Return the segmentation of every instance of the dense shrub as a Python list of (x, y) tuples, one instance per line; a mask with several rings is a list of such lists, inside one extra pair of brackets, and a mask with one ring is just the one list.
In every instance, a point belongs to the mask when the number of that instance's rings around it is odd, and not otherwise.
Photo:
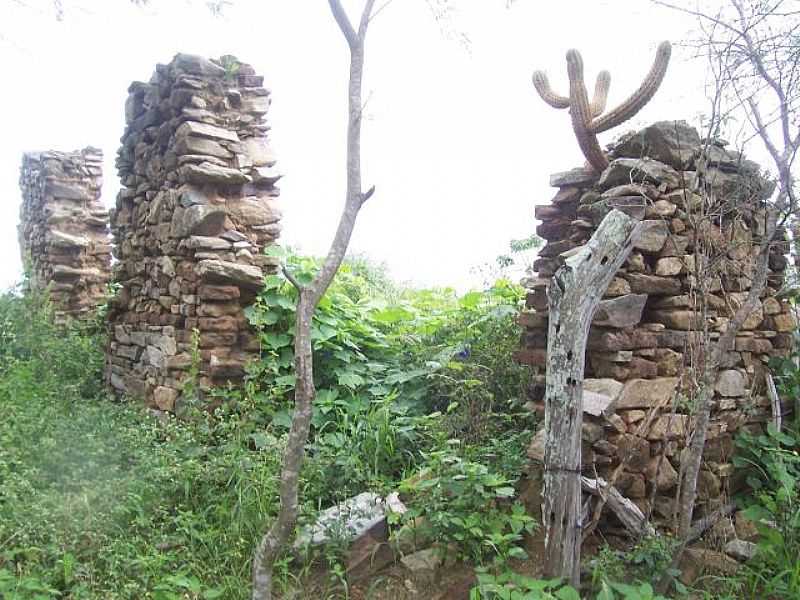
[(792, 598), (800, 597), (800, 432), (796, 425), (779, 432), (771, 423), (765, 432), (757, 435), (743, 433), (737, 440), (737, 454), (734, 458), (734, 465), (748, 474), (749, 493), (740, 499), (745, 515), (756, 523), (760, 536), (756, 557), (747, 563), (739, 578), (734, 582), (738, 592), (769, 597)]
[[(439, 429), (474, 446), (508, 429), (526, 430), (530, 420), (518, 419), (528, 371), (510, 358), (520, 336), (515, 321), (522, 289), (502, 279), (486, 291), (458, 296), (452, 289), (412, 290), (384, 284), (385, 274), (361, 260), (354, 266), (346, 262), (319, 306), (312, 327), (317, 394), (313, 418), (314, 435), (310, 449), (309, 482), (313, 496), (326, 504), (366, 489), (385, 491), (424, 460), (426, 450), (432, 449)], [(247, 393), (257, 399), (262, 421), (270, 421), (277, 429), (288, 427), (291, 417), (293, 374), (293, 331), (296, 291), (283, 277), (272, 276), (248, 314), (251, 322), (261, 330), (263, 358), (253, 369)], [(299, 281), (309, 281), (318, 265), (313, 259), (287, 256), (287, 264)]]

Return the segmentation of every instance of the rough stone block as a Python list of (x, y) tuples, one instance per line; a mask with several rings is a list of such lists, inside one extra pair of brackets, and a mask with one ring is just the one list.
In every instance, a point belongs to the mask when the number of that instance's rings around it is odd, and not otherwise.
[(658, 405), (665, 405), (671, 400), (679, 379), (672, 377), (666, 377), (648, 380), (644, 379), (633, 379), (626, 383), (616, 403), (617, 410), (640, 408), (647, 408)]

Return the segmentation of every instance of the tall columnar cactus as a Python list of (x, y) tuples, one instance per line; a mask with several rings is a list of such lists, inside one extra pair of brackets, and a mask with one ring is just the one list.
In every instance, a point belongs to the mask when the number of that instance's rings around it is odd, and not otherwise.
[(569, 81), (569, 98), (553, 93), (546, 75), (543, 71), (535, 71), (533, 75), (533, 83), (538, 93), (546, 103), (557, 109), (569, 108), (574, 131), (581, 149), (591, 166), (599, 172), (608, 167), (608, 161), (597, 140), (597, 134), (609, 130), (634, 116), (653, 96), (664, 78), (671, 54), (671, 45), (667, 40), (659, 45), (654, 63), (642, 84), (631, 96), (616, 108), (603, 115), (610, 83), (610, 74), (606, 71), (601, 71), (598, 75), (593, 98), (590, 104), (584, 80), (583, 61), (579, 51), (572, 49), (566, 53)]

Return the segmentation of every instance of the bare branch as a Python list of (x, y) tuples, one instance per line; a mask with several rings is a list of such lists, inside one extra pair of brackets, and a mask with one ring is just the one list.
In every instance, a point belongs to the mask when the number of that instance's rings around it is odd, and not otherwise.
[(285, 277), (298, 291), (298, 292), (302, 292), (304, 288), (294, 276), (285, 264), (282, 268), (282, 272)]
[(728, 23), (717, 17), (695, 10), (690, 9), (682, 6), (661, 0), (651, 0), (654, 4), (692, 16), (696, 17), (700, 19), (709, 21), (717, 25), (735, 33), (740, 33)]
[(372, 196), (375, 192), (376, 187), (373, 184), (366, 192), (362, 194), (361, 203), (362, 205), (368, 201)]
[(386, 0), (383, 4), (373, 11), (370, 20), (374, 19), (381, 13), (391, 4), (392, 4), (393, 0)]
[[(358, 36), (359, 40), (362, 45), (365, 39), (368, 26), (372, 16), (375, 0), (367, 0), (362, 13), (358, 31)], [(385, 4), (381, 9), (385, 8)]]
[(769, 135), (765, 124), (760, 113), (758, 106), (754, 99), (751, 97), (747, 99), (747, 104), (748, 104), (755, 123), (756, 134), (761, 138), (766, 147), (776, 164), (780, 163), (781, 159), (778, 149), (776, 148)]
[(740, 34), (746, 45), (750, 53), (750, 58), (753, 64), (762, 78), (773, 90), (779, 101), (779, 108), (781, 116), (781, 126), (783, 134), (784, 146), (788, 147), (791, 143), (791, 139), (789, 131), (789, 118), (784, 90), (778, 82), (770, 73), (765, 66), (760, 53), (755, 47), (754, 42), (750, 33), (750, 27), (747, 26), (747, 20), (740, 0), (731, 0), (731, 2), (738, 12), (741, 23), (742, 30)]
[(367, 0), (356, 35), (338, 0), (328, 0), (332, 13), (350, 46), (350, 60), (348, 96), (347, 162), (347, 187), (344, 205), (334, 237), (321, 268), (309, 285), (301, 287), (286, 268), (282, 272), (299, 291), (295, 324), (294, 365), (296, 379), (294, 394), (295, 406), (290, 429), (283, 455), (279, 489), (280, 507), (277, 516), (254, 553), (252, 600), (272, 600), (272, 570), (275, 560), (290, 538), (298, 518), (299, 479), (305, 456), (305, 447), (309, 436), (316, 392), (313, 366), (314, 362), (311, 326), (318, 303), (331, 283), (343, 260), (353, 232), (358, 214), (363, 204), (374, 192), (374, 186), (364, 193), (361, 187), (361, 151), (362, 87), (364, 60), (364, 42), (375, 0)]
[(329, 0), (329, 5), (335, 20), (348, 43), (351, 49), (355, 47), (358, 42), (358, 38), (354, 29), (341, 4), (340, 0)]

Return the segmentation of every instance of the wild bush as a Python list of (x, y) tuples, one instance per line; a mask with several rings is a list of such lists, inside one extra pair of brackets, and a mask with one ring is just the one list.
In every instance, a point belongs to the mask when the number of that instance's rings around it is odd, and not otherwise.
[(403, 517), (403, 523), (416, 524), (419, 534), (433, 540), (443, 547), (451, 546), (450, 551), (477, 565), (484, 565), (489, 558), (496, 567), (513, 558), (528, 558), (521, 546), (524, 533), (533, 531), (536, 525), (521, 504), (514, 502), (516, 477), (495, 471), (484, 464), (464, 459), (457, 450), (459, 440), (448, 440), (443, 447), (426, 453), (425, 471), (404, 484), (400, 490), (410, 497), (410, 509)]
[[(309, 471), (323, 476), (314, 495), (324, 503), (335, 500), (327, 494), (331, 490), (340, 495), (389, 486), (423, 461), (423, 451), (432, 445), (430, 414), (444, 415), (435, 425), (464, 440), (487, 441), (504, 428), (524, 429), (531, 421), (518, 418), (528, 371), (510, 358), (520, 336), (514, 320), (523, 291), (518, 287), (502, 280), (485, 292), (472, 292), (460, 297), (452, 290), (413, 290), (375, 283), (386, 281), (386, 276), (361, 260), (354, 266), (346, 262), (320, 304), (312, 326), (317, 393), (312, 422), (314, 430)], [(284, 277), (268, 277), (265, 288), (248, 314), (251, 323), (261, 330), (262, 360), (252, 368), (248, 393), (257, 398), (263, 418), (279, 428), (289, 426), (291, 415), (291, 391), (293, 387), (293, 322), (297, 291)], [(313, 259), (289, 255), (284, 257), (298, 281), (309, 281), (318, 265)], [(452, 404), (459, 410), (445, 410)]]

